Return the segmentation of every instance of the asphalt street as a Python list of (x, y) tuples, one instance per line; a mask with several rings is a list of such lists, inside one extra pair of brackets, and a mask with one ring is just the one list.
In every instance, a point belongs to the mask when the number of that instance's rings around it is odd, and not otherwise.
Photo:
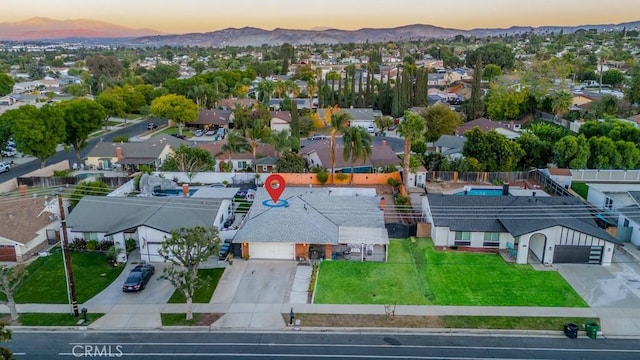
[(636, 359), (640, 358), (640, 340), (590, 339), (586, 337), (571, 339), (563, 337), (504, 336), (496, 334), (470, 336), (466, 335), (402, 334), (395, 333), (383, 334), (337, 333), (279, 332), (274, 333), (184, 332), (161, 331), (157, 332), (112, 332), (76, 331), (72, 332), (54, 331), (23, 332), (15, 331), (11, 342), (7, 344), (18, 359), (98, 358), (102, 357), (121, 358), (184, 359), (198, 358), (229, 359), (543, 359), (606, 359), (611, 360)]
[[(96, 144), (101, 141), (111, 142), (115, 136), (124, 135), (131, 137), (141, 134), (147, 131), (147, 121), (134, 123), (103, 135), (99, 137), (92, 138), (87, 141), (87, 145), (81, 152), (81, 157), (85, 157)], [(40, 168), (40, 161), (36, 159), (33, 161), (12, 167), (10, 171), (0, 174), (0, 183), (23, 175), (36, 170)], [(58, 152), (53, 156), (46, 160), (45, 165), (48, 165), (69, 159), (71, 165), (72, 164), (77, 161), (75, 151), (71, 148), (67, 151), (63, 150)], [(159, 125), (166, 124), (166, 120), (154, 120)]]

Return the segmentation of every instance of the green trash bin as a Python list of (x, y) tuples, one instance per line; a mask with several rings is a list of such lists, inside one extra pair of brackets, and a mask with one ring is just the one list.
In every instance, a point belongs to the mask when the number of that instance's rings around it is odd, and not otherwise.
[(586, 321), (584, 325), (588, 337), (592, 339), (596, 339), (597, 338), (597, 334), (600, 329), (599, 325), (596, 322), (592, 321)]

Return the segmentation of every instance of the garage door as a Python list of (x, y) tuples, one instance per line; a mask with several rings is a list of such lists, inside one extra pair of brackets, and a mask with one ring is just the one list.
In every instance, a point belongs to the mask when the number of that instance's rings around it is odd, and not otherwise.
[(286, 243), (251, 243), (249, 246), (249, 251), (251, 259), (266, 259), (289, 260), (294, 260), (294, 255), (295, 251), (294, 244)]
[(556, 245), (554, 251), (553, 263), (579, 263), (600, 264), (602, 255), (603, 247), (601, 246), (570, 246), (564, 245), (562, 246)]
[(0, 261), (12, 262), (16, 262), (16, 256), (15, 247), (12, 245), (0, 245)]

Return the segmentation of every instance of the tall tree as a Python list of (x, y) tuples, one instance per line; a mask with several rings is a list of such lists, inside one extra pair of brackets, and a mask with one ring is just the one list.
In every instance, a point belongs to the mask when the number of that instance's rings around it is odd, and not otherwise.
[(162, 165), (162, 171), (175, 171), (189, 173), (208, 171), (212, 171), (214, 168), (214, 160), (210, 152), (199, 148), (180, 145), (180, 147), (174, 151), (171, 155), (169, 155)]
[(336, 107), (332, 109), (331, 108), (330, 125), (331, 130), (330, 135), (330, 147), (329, 152), (331, 167), (331, 181), (332, 185), (334, 182), (336, 159), (336, 152), (337, 148), (336, 139), (338, 133), (342, 131), (345, 126), (346, 126), (350, 119), (350, 115), (343, 111), (341, 111)]
[(192, 100), (180, 95), (168, 94), (154, 99), (151, 105), (151, 113), (159, 118), (165, 118), (173, 120), (178, 124), (179, 132), (181, 135), (185, 124), (195, 121), (198, 117), (199, 113), (199, 108)]
[(56, 152), (57, 145), (63, 142), (65, 138), (65, 125), (63, 112), (60, 106), (46, 105), (38, 109), (32, 105), (24, 105), (19, 108), (11, 111), (15, 111), (14, 136), (17, 146), (17, 150), (23, 153), (35, 156), (40, 160), (41, 168), (44, 168), (46, 159), (54, 155)]
[(169, 266), (164, 269), (162, 277), (168, 280), (179, 291), (184, 295), (186, 302), (186, 320), (191, 320), (193, 317), (193, 297), (196, 290), (204, 285), (205, 281), (199, 277), (198, 271), (200, 264), (217, 252), (220, 240), (217, 229), (213, 227), (207, 228), (200, 226), (192, 228), (182, 228), (171, 232), (171, 237), (162, 241), (161, 247), (157, 252), (169, 262)]
[(625, 91), (625, 95), (628, 101), (632, 104), (640, 104), (640, 63), (636, 63), (629, 72), (630, 77)]
[(275, 84), (273, 81), (269, 80), (262, 80), (258, 85), (258, 102), (259, 100), (262, 105), (268, 106), (270, 98), (273, 93), (275, 88)]
[(476, 159), (483, 165), (485, 171), (495, 172), (512, 171), (515, 169), (521, 158), (525, 155), (519, 144), (508, 139), (494, 130), (484, 133), (478, 126), (464, 133), (467, 140), (463, 147), (463, 155), (468, 158), (472, 158)]
[(258, 145), (261, 143), (266, 143), (271, 141), (271, 129), (263, 124), (263, 123), (260, 119), (254, 120), (253, 126), (245, 131), (245, 136), (248, 140), (251, 146), (254, 166), (255, 166)]
[(122, 97), (109, 90), (106, 90), (98, 95), (96, 98), (96, 102), (104, 108), (105, 112), (104, 123), (104, 128), (106, 132), (108, 129), (108, 122), (111, 117), (124, 117), (125, 115), (126, 104), (122, 98)]
[(221, 146), (220, 153), (216, 154), (216, 156), (223, 156), (223, 161), (221, 161), (220, 165), (223, 166), (224, 160), (224, 155), (229, 159), (231, 159), (233, 153), (240, 153), (247, 152), (252, 150), (251, 146), (245, 137), (242, 136), (240, 132), (236, 131), (232, 131), (227, 134), (225, 139), (225, 143)]
[(403, 119), (400, 123), (397, 130), (398, 134), (404, 139), (403, 175), (404, 185), (408, 190), (409, 184), (410, 159), (411, 151), (411, 143), (425, 140), (423, 135), (425, 128), (425, 123), (423, 118), (417, 113), (409, 111), (405, 111)]
[(0, 268), (0, 292), (6, 296), (7, 300), (1, 302), (9, 307), (11, 318), (14, 321), (18, 319), (19, 315), (17, 311), (16, 302), (14, 296), (15, 291), (22, 281), (28, 274), (22, 265), (11, 266), (3, 265)]
[(577, 135), (579, 136), (569, 135), (565, 136), (555, 143), (553, 148), (557, 166), (562, 168), (583, 169), (587, 168), (587, 163), (590, 156), (590, 149), (588, 141), (583, 134)]
[(76, 154), (76, 158), (78, 162), (82, 161), (80, 151), (86, 147), (88, 138), (91, 133), (100, 129), (104, 118), (106, 117), (105, 109), (97, 102), (82, 98), (62, 102), (58, 105), (62, 107), (65, 127), (65, 134), (64, 145), (72, 146)]
[(352, 126), (342, 130), (343, 136), (342, 138), (344, 147), (343, 150), (343, 159), (346, 163), (350, 158), (351, 176), (350, 183), (353, 184), (354, 176), (354, 162), (361, 160), (365, 163), (367, 158), (371, 155), (372, 149), (372, 137), (364, 128), (357, 126)]
[(305, 166), (305, 161), (301, 156), (290, 151), (285, 151), (282, 155), (278, 157), (276, 164), (277, 171), (283, 173), (300, 173), (304, 172)]
[(426, 129), (425, 136), (425, 141), (436, 141), (442, 135), (451, 135), (462, 123), (460, 116), (447, 105), (437, 104), (422, 111), (420, 114), (424, 120)]
[(4, 96), (11, 93), (15, 84), (15, 82), (12, 77), (4, 73), (0, 72), (0, 97)]
[(476, 57), (476, 62), (473, 74), (473, 78), (471, 92), (471, 97), (468, 104), (467, 111), (467, 120), (470, 121), (480, 118), (484, 115), (484, 105), (482, 100), (483, 96), (483, 91), (481, 86), (481, 82), (482, 78), (481, 75), (483, 71), (482, 68), (482, 60), (481, 56)]

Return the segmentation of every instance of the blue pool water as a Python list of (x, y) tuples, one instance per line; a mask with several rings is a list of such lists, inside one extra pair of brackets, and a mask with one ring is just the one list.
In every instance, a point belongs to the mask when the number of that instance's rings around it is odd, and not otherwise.
[[(163, 190), (156, 190), (152, 193), (156, 196), (162, 197), (163, 196), (182, 196), (182, 189), (167, 189)], [(189, 196), (193, 195), (197, 190), (198, 189), (189, 189)]]
[[(484, 196), (501, 196), (502, 194), (502, 189), (475, 189), (473, 188), (467, 191), (467, 195)], [(461, 191), (456, 193), (454, 194), (456, 195), (465, 195), (465, 191)]]

